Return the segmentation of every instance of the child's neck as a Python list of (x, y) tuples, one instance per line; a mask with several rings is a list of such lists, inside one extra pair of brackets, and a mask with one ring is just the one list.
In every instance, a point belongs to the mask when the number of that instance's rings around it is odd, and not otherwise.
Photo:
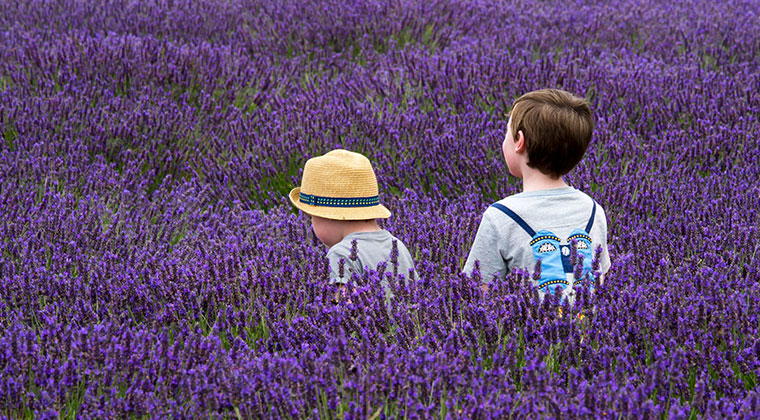
[(562, 177), (554, 178), (536, 170), (523, 171), (523, 192), (544, 190), (568, 187)]

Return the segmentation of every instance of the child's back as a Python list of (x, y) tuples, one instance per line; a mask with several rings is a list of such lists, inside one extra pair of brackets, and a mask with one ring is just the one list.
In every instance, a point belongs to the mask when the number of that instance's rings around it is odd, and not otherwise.
[[(353, 273), (360, 275), (364, 272), (366, 268), (375, 269), (384, 263), (386, 272), (395, 272), (408, 280), (414, 280), (414, 264), (411, 256), (404, 243), (392, 235), (386, 230), (376, 230), (378, 231), (358, 232), (348, 234), (341, 241), (330, 248), (327, 254), (331, 269), (331, 283), (348, 283)], [(383, 282), (382, 287), (388, 287)]]
[[(502, 279), (508, 270), (515, 267), (533, 270), (535, 266), (534, 250), (530, 245), (536, 233), (541, 230), (552, 232), (564, 244), (575, 230), (589, 228), (588, 232), (593, 245), (602, 247), (599, 264), (601, 273), (606, 272), (611, 264), (607, 251), (607, 226), (605, 213), (602, 207), (594, 202), (587, 194), (569, 186), (553, 189), (532, 191), (519, 193), (502, 199), (486, 210), (465, 266), (465, 272), (472, 272), (476, 259), (480, 261), (480, 269), (485, 281), (489, 282), (494, 275)], [(510, 211), (527, 225), (527, 229), (496, 205), (502, 206)], [(546, 251), (555, 251), (550, 247), (545, 247)], [(593, 255), (594, 248), (588, 251)], [(544, 265), (543, 270), (550, 268)]]

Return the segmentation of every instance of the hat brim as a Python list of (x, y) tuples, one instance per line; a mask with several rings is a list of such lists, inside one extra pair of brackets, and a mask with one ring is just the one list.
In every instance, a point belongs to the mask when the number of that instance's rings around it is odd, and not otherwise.
[(382, 219), (389, 218), (391, 213), (387, 208), (380, 204), (374, 206), (364, 207), (338, 207), (316, 206), (303, 203), (300, 200), (300, 187), (295, 187), (289, 194), (289, 198), (292, 204), (299, 209), (307, 214), (333, 220), (364, 220), (382, 218)]

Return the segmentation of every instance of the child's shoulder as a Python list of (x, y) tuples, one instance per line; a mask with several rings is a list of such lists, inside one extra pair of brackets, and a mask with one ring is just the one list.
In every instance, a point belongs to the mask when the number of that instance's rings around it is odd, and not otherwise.
[(489, 208), (492, 212), (499, 205), (507, 207), (516, 210), (524, 209), (528, 210), (555, 205), (562, 205), (567, 203), (584, 202), (591, 203), (593, 199), (584, 192), (572, 187), (565, 187), (554, 189), (522, 192), (505, 197), (494, 203), (495, 206)]
[(574, 219), (588, 218), (591, 212), (596, 212), (596, 220), (605, 218), (605, 212), (601, 205), (583, 191), (570, 187), (524, 192), (505, 197), (489, 206), (483, 217), (496, 225), (508, 218), (515, 219), (514, 215), (528, 222), (551, 225), (566, 219), (567, 224), (572, 224)]
[(362, 249), (374, 249), (380, 247), (390, 246), (392, 239), (396, 239), (387, 230), (381, 229), (381, 230), (365, 232), (356, 232), (348, 234), (339, 242), (334, 245), (328, 250), (328, 254), (345, 254), (351, 252), (354, 247), (362, 247)]
[(350, 254), (352, 246), (353, 239), (346, 236), (339, 242), (330, 247), (327, 252), (328, 257), (333, 256), (338, 256), (342, 257)]

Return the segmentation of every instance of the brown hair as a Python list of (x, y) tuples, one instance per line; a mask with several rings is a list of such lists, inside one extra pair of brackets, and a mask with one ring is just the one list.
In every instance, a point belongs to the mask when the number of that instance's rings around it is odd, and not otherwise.
[(553, 177), (558, 178), (566, 174), (580, 162), (592, 138), (593, 122), (591, 110), (587, 101), (562, 90), (554, 89), (543, 89), (527, 93), (515, 100), (511, 111), (513, 137), (517, 137), (519, 131), (523, 131), (528, 158), (527, 165)]

